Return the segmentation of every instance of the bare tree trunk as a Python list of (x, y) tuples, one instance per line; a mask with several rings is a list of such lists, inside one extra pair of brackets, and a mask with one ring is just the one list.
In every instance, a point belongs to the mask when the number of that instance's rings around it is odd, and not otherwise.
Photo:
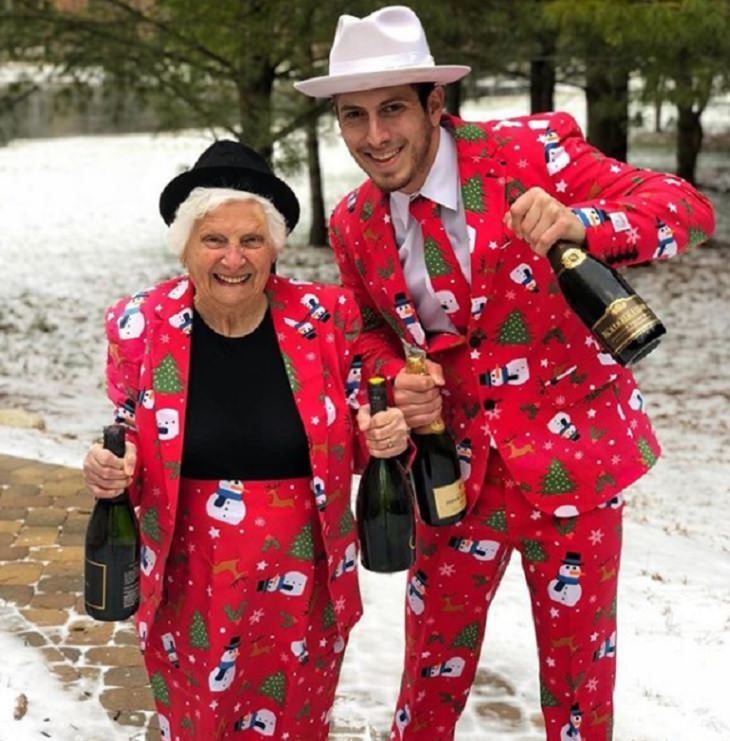
[(628, 72), (621, 70), (611, 69), (602, 62), (598, 64), (589, 60), (586, 69), (586, 92), (588, 125), (587, 132), (588, 141), (608, 156), (624, 161), (627, 157), (628, 145)]
[(328, 241), (324, 206), (322, 178), (318, 147), (318, 117), (314, 116), (306, 125), (306, 143), (310, 190), (310, 201), (311, 223), (309, 235), (309, 243), (314, 246), (326, 246)]
[(543, 36), (540, 40), (540, 48), (539, 55), (530, 61), (530, 108), (531, 114), (554, 111), (555, 67), (553, 59), (554, 49), (554, 42), (553, 37), (547, 38)]
[(702, 111), (695, 111), (691, 105), (678, 105), (677, 150), (677, 174), (691, 183), (695, 185), (697, 162), (703, 139), (703, 130), (701, 122)]
[(446, 86), (445, 91), (446, 96), (445, 101), (446, 110), (452, 115), (459, 117), (460, 115), (460, 108), (462, 100), (462, 92), (461, 81), (457, 81)]

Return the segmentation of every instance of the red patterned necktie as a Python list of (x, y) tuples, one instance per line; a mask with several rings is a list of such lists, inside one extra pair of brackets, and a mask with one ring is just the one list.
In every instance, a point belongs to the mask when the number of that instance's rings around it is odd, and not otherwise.
[(410, 214), (420, 223), (423, 237), (425, 263), (435, 296), (457, 329), (463, 333), (468, 325), (470, 310), (470, 286), (462, 271), (440, 217), (440, 206), (429, 199), (419, 195), (410, 202)]

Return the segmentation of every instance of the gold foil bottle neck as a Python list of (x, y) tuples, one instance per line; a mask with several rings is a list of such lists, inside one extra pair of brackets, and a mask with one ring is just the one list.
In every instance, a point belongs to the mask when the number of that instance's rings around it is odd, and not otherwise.
[[(428, 375), (428, 371), (426, 365), (426, 353), (418, 348), (410, 347), (406, 347), (406, 373), (414, 375)], [(445, 431), (445, 425), (442, 419), (438, 418), (431, 423), (423, 427), (420, 427), (414, 430), (417, 434), (439, 434)]]
[(561, 254), (560, 258), (563, 269), (573, 269), (577, 267), (587, 259), (586, 253), (582, 250), (576, 247), (572, 247), (567, 249)]

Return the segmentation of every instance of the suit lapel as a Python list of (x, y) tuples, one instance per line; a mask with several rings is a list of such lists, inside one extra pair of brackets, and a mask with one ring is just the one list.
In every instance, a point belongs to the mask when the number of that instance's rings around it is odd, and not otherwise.
[(188, 278), (182, 278), (168, 293), (160, 298), (154, 309), (155, 318), (149, 336), (149, 355), (151, 363), (151, 376), (154, 395), (153, 408), (158, 432), (156, 443), (162, 463), (170, 506), (169, 512), (172, 523), (176, 512), (179, 489), (179, 480), (185, 424), (185, 413), (187, 400), (192, 330), (192, 287)]

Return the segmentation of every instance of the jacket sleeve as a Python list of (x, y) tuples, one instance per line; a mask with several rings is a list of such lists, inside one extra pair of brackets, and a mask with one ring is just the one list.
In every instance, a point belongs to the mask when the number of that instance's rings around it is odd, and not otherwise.
[(557, 198), (570, 206), (586, 227), (586, 239), (589, 252), (611, 264), (629, 265), (672, 256), (709, 239), (714, 234), (715, 222), (712, 203), (687, 182), (676, 176), (637, 168), (606, 156), (587, 142), (575, 120), (565, 112), (552, 115), (542, 137), (543, 155)]
[[(362, 378), (366, 379), (374, 375), (384, 376), (390, 383), (405, 365), (403, 349), (397, 335), (388, 325), (370, 297), (362, 277), (356, 266), (356, 261), (343, 235), (337, 208), (332, 216), (329, 230), (330, 242), (336, 258), (340, 273), (342, 285), (352, 293), (362, 317), (362, 331), (355, 346), (354, 353), (362, 358)], [(365, 399), (365, 384), (362, 385), (360, 399)]]
[(137, 463), (132, 485), (128, 489), (133, 506), (139, 505), (141, 493), (141, 453), (136, 422), (136, 408), (138, 399), (139, 381), (145, 341), (144, 335), (134, 339), (121, 339), (119, 331), (119, 318), (123, 315), (125, 307), (130, 299), (125, 297), (106, 311), (107, 358), (106, 367), (107, 395), (114, 406), (114, 422), (123, 425), (126, 429), (126, 441), (135, 444), (137, 451)]

